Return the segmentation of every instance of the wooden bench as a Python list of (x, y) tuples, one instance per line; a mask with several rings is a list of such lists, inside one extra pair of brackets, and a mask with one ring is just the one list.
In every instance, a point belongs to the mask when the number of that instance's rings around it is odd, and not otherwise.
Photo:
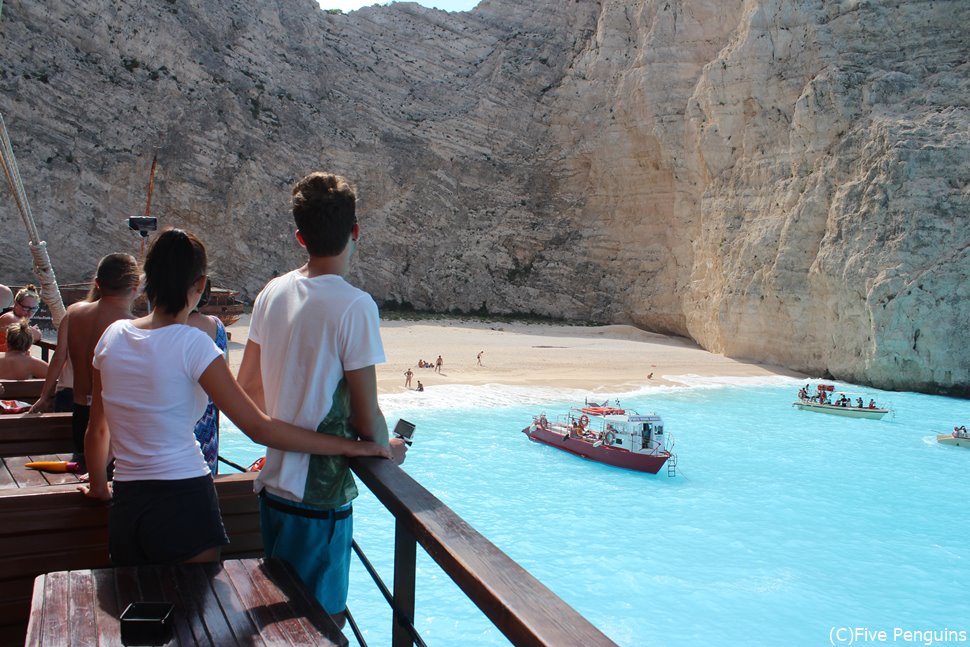
[(33, 403), (38, 399), (43, 388), (45, 380), (38, 378), (39, 379), (15, 380), (0, 380), (0, 386), (4, 387), (0, 391), (0, 399), (7, 400), (18, 400)]
[(22, 414), (0, 414), (0, 457), (12, 457), (39, 454), (57, 454), (73, 452), (73, 441), (71, 425), (71, 413)]
[[(45, 487), (0, 490), (0, 591), (0, 646), (24, 645), (34, 579), (41, 574), (57, 571), (104, 568), (109, 566), (107, 543), (108, 506), (103, 503), (82, 496), (76, 489), (76, 485), (65, 484)], [(222, 475), (215, 480), (224, 522), (231, 543), (222, 550), (223, 559), (256, 557), (262, 554), (258, 501), (253, 492), (254, 473)]]
[(348, 641), (289, 565), (284, 562), (270, 559), (240, 559), (218, 563), (75, 570), (38, 576), (34, 589), (26, 646), (105, 647), (122, 644), (124, 632), (120, 618), (129, 603), (165, 601), (171, 605), (169, 644), (219, 646), (283, 645), (313, 647), (346, 647)]

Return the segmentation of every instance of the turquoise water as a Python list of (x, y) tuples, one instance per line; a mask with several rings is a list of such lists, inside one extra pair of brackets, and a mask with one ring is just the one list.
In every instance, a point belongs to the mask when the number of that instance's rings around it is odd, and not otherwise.
[[(662, 414), (679, 460), (677, 476), (639, 474), (601, 465), (528, 441), (520, 431), (536, 413), (556, 414), (583, 400), (589, 393), (503, 387), (442, 387), (380, 399), (391, 425), (400, 416), (417, 424), (415, 443), (404, 466), (411, 475), (621, 646), (782, 645), (824, 645), (854, 629), (885, 630), (893, 644), (957, 644), (961, 641), (893, 640), (893, 630), (970, 632), (970, 507), (970, 449), (938, 445), (934, 437), (970, 419), (970, 401), (844, 386), (844, 390), (892, 407), (896, 414), (881, 421), (858, 420), (795, 410), (791, 405), (800, 382), (785, 378), (758, 381), (683, 378), (690, 388), (656, 388), (632, 394), (597, 393), (596, 398), (619, 397), (624, 406)], [(416, 626), (429, 646), (509, 644), (423, 551), (419, 550)], [(394, 525), (389, 514), (365, 488), (355, 507), (355, 536), (390, 584)], [(390, 644), (390, 612), (357, 562), (352, 571), (351, 608), (372, 646)], [(223, 431), (223, 454), (246, 465), (261, 452), (229, 425)]]

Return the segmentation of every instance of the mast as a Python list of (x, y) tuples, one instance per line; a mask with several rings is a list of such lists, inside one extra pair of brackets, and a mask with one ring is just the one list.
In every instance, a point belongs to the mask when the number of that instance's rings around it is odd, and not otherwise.
[(143, 262), (145, 255), (145, 242), (148, 235), (148, 231), (155, 230), (157, 219), (151, 219), (151, 205), (157, 162), (157, 148), (153, 156), (147, 193), (147, 199), (144, 214), (144, 219), (136, 229), (139, 231), (141, 240), (139, 261)]
[(0, 113), (0, 162), (10, 190), (28, 233), (29, 245), (33, 261), (33, 271), (41, 285), (41, 297), (47, 305), (52, 317), (53, 325), (57, 328), (66, 313), (56, 279), (47, 251), (47, 242), (40, 239), (23, 185), (5, 123)]

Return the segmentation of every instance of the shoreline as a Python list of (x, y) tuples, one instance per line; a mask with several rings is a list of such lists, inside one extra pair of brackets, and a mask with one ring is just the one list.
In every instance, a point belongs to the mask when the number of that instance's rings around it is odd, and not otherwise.
[[(419, 379), (426, 390), (445, 385), (479, 385), (494, 384), (586, 390), (591, 393), (635, 390), (645, 386), (687, 386), (673, 378), (679, 375), (714, 377), (756, 377), (779, 376), (803, 379), (808, 376), (779, 366), (735, 360), (706, 351), (687, 339), (647, 332), (628, 325), (574, 326), (563, 324), (473, 321), (469, 320), (381, 320), (381, 333), (385, 349), (386, 363), (377, 366), (378, 395), (388, 395), (413, 392)], [(231, 371), (237, 375), (248, 335), (249, 314), (227, 329), (231, 336), (229, 354)], [(443, 359), (442, 372), (418, 367), (418, 359), (434, 363), (439, 354)], [(405, 370), (413, 370), (412, 389), (404, 388)], [(476, 361), (479, 351), (484, 351), (481, 365)]]

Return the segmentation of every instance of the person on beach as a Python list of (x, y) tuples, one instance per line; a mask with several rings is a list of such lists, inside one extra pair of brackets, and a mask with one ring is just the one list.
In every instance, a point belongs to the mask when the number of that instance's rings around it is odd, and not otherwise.
[(30, 348), (33, 343), (32, 331), (26, 318), (7, 327), (4, 335), (7, 349), (0, 357), (0, 379), (21, 380), (46, 377), (48, 369), (47, 363), (30, 355)]
[[(292, 210), (298, 242), (309, 256), (305, 265), (269, 282), (254, 302), (247, 344), (239, 372), (240, 383), (253, 400), (269, 414), (295, 424), (317, 429), (323, 438), (368, 439), (392, 450), (395, 462), (403, 462), (406, 446), (401, 438), (389, 440), (386, 421), (378, 404), (375, 366), (385, 360), (377, 305), (369, 294), (349, 284), (345, 278), (360, 237), (354, 188), (342, 176), (316, 171), (299, 180), (292, 191)], [(288, 561), (327, 611), (342, 625), (347, 601), (352, 534), (352, 500), (359, 494), (346, 457), (312, 457), (303, 452), (269, 449), (255, 486), (260, 496), (261, 526), (266, 556)]]
[(424, 390), (424, 388), (422, 382), (419, 380), (417, 383), (416, 391), (419, 392), (423, 392)]
[[(218, 429), (219, 419), (218, 410), (210, 397), (203, 415), (197, 422), (195, 428), (195, 435), (211, 473), (214, 477), (218, 472), (218, 446), (219, 436)], [(207, 279), (203, 293), (195, 309), (190, 312), (187, 321), (187, 325), (200, 329), (208, 335), (222, 352), (227, 361), (228, 339), (224, 325), (218, 317), (201, 313), (199, 309), (207, 304), (211, 293), (211, 281)]]
[(440, 373), (442, 369), (443, 365), (443, 360), (441, 355), (439, 355), (435, 363), (435, 372)]
[[(105, 256), (99, 261), (92, 290), (87, 300), (75, 303), (68, 307), (66, 316), (61, 323), (73, 373), (72, 427), (75, 456), (76, 461), (83, 461), (86, 431), (90, 416), (93, 384), (92, 365), (96, 345), (104, 331), (115, 321), (132, 318), (131, 307), (138, 294), (139, 272), (136, 260), (130, 254), (114, 253)], [(58, 339), (60, 344), (62, 334), (59, 329)]]
[[(40, 299), (36, 285), (29, 284), (16, 293), (12, 309), (0, 316), (0, 331), (5, 331), (11, 325), (17, 323), (22, 319), (30, 320), (40, 308)], [(32, 343), (38, 342), (41, 338), (41, 330), (35, 326), (29, 326), (32, 337)], [(7, 351), (6, 334), (0, 334), (0, 351)]]
[[(145, 258), (145, 291), (153, 308), (147, 316), (132, 320), (122, 318), (109, 325), (98, 342), (93, 358), (91, 422), (85, 441), (90, 483), (79, 488), (86, 496), (113, 501), (109, 513), (109, 553), (113, 564), (120, 566), (216, 561), (227, 539), (211, 474), (194, 434), (194, 427), (205, 408), (207, 394), (251, 440), (284, 450), (323, 454), (390, 457), (390, 452), (376, 443), (327, 436), (274, 419), (259, 410), (234, 379), (219, 348), (205, 332), (187, 325), (188, 315), (196, 306), (205, 288), (207, 265), (205, 246), (194, 235), (173, 228), (156, 236)], [(113, 488), (109, 488), (106, 476), (109, 453), (115, 457)]]
[(482, 356), (484, 353), (484, 349), (477, 354), (477, 364), (478, 366), (482, 366)]
[(412, 369), (409, 367), (405, 373), (404, 372), (405, 378), (405, 387), (410, 389), (412, 383), (413, 373)]

